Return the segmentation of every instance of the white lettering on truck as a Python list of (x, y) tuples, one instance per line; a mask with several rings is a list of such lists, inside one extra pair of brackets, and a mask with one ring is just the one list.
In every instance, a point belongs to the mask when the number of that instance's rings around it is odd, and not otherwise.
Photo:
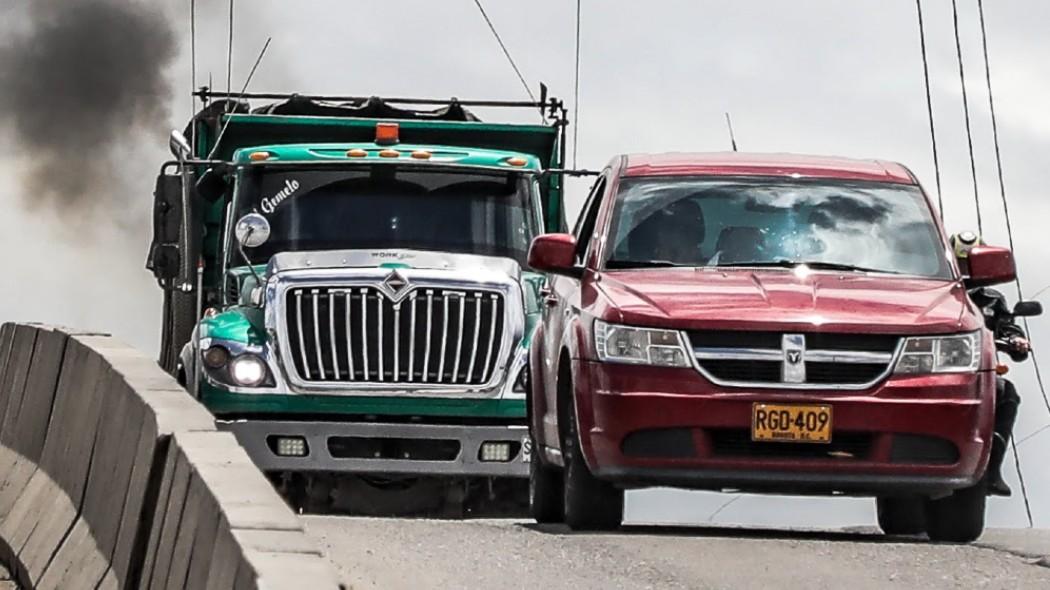
[(268, 214), (272, 214), (280, 203), (292, 196), (300, 187), (299, 181), (291, 179), (285, 181), (285, 186), (272, 197), (264, 197), (261, 202), (261, 208), (264, 213)]

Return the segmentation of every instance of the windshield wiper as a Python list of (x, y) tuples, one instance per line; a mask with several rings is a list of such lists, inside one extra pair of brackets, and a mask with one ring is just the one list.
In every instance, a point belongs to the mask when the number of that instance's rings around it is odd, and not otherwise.
[(842, 263), (811, 261), (796, 261), (784, 259), (777, 259), (775, 260), (752, 261), (725, 263), (720, 263), (713, 266), (719, 267), (766, 267), (795, 268), (803, 265), (813, 269), (822, 270), (836, 270), (858, 272), (883, 273), (888, 274), (904, 274), (899, 272), (883, 269), (877, 269)]
[(640, 260), (609, 260), (606, 264), (606, 269), (654, 268), (693, 267), (696, 265), (677, 264), (669, 261), (659, 260), (642, 261)]

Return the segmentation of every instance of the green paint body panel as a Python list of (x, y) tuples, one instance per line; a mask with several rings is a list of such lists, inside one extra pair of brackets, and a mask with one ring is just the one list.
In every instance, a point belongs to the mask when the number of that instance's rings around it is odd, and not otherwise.
[[(232, 161), (239, 166), (264, 166), (278, 164), (326, 165), (395, 164), (403, 166), (442, 166), (536, 173), (548, 168), (562, 168), (559, 129), (553, 126), (451, 121), (397, 120), (402, 143), (381, 146), (374, 142), (374, 128), (381, 119), (245, 114), (231, 114), (220, 119), (228, 124), (216, 149), (217, 130), (202, 123), (197, 125), (197, 153), (203, 158), (215, 150), (214, 158)], [(214, 386), (205, 381), (201, 382), (201, 399), (216, 416), (312, 415), (351, 416), (357, 415), (508, 419), (523, 422), (527, 414), (524, 399), (465, 399), (377, 396), (305, 395), (276, 391), (272, 394), (238, 394)], [(199, 336), (258, 347), (267, 344), (263, 310), (237, 305), (200, 321)], [(229, 195), (208, 208), (204, 218), (205, 290), (218, 294), (222, 283), (218, 265), (224, 257), (223, 221)], [(525, 308), (525, 334), (521, 346), (527, 348), (540, 318), (542, 275), (523, 270), (522, 279)], [(556, 175), (540, 180), (547, 231), (564, 230), (561, 178)], [(251, 280), (251, 272), (246, 266), (229, 270), (232, 280), (240, 284)], [(269, 160), (252, 162), (250, 155), (258, 150), (271, 153)], [(398, 158), (380, 157), (379, 151), (390, 148), (401, 153)], [(363, 157), (348, 157), (347, 151), (361, 148), (368, 153)], [(412, 151), (429, 151), (430, 159), (412, 158)], [(513, 166), (506, 162), (511, 158), (524, 158), (525, 165)], [(381, 268), (405, 268), (402, 263), (383, 263)], [(265, 274), (265, 266), (256, 266), (256, 273)]]

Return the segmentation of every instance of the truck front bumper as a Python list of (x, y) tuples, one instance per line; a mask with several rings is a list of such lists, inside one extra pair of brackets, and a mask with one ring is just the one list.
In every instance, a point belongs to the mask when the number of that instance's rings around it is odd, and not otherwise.
[[(527, 425), (462, 425), (312, 421), (220, 420), (216, 422), (220, 429), (233, 433), (260, 469), (269, 472), (326, 472), (383, 475), (421, 475), (507, 477), (527, 477), (531, 445)], [(304, 455), (279, 454), (280, 439), (299, 439), (305, 443)], [(484, 458), (482, 447), (486, 445), (507, 445), (506, 461), (501, 450)]]

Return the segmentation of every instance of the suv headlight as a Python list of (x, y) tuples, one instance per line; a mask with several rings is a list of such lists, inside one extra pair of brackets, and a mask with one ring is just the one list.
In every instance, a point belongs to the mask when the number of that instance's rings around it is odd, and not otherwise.
[(680, 331), (630, 327), (595, 320), (594, 325), (594, 334), (596, 350), (599, 360), (606, 362), (676, 367), (688, 367), (689, 362)]
[(935, 337), (912, 337), (905, 340), (904, 349), (895, 369), (895, 374), (917, 374), (974, 372), (979, 368), (981, 357), (981, 331), (964, 334)]

